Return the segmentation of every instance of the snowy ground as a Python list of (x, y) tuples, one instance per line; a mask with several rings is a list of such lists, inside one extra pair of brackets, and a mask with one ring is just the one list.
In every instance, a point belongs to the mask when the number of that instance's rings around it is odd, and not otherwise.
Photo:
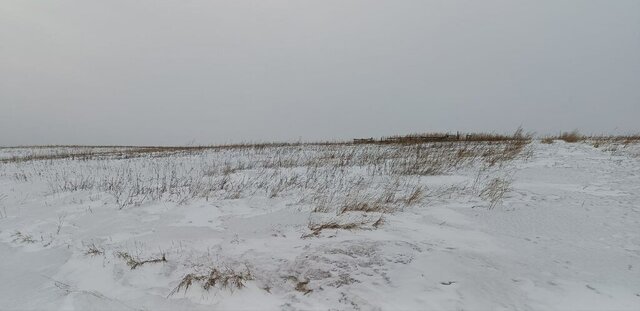
[[(457, 164), (441, 163), (423, 154), (444, 155), (432, 147), (402, 149), (391, 146), (301, 146), (216, 150), (125, 158), (104, 157), (0, 162), (0, 310), (231, 310), (236, 309), (313, 310), (639, 310), (640, 298), (640, 145), (595, 147), (586, 143), (567, 144), (559, 141), (552, 144), (531, 143), (515, 159), (472, 157)], [(230, 279), (229, 284), (218, 283), (205, 290), (203, 282), (195, 280), (188, 288), (179, 285), (185, 276), (207, 276), (214, 269)], [(27, 149), (0, 149), (0, 159), (14, 159), (34, 152)], [(507, 192), (493, 200), (487, 194), (493, 181), (501, 182)], [(38, 149), (37, 154), (66, 154), (74, 150)], [(460, 147), (455, 147), (447, 161), (463, 158)], [(158, 259), (132, 268), (126, 258), (140, 261)]]

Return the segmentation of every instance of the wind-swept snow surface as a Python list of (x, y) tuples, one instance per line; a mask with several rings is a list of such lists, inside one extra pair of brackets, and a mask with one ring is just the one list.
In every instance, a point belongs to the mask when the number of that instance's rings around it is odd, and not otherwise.
[(551, 144), (532, 143), (524, 147), (498, 143), (448, 143), (413, 146), (373, 145), (313, 145), (224, 148), (185, 152), (178, 150), (130, 154), (124, 149), (80, 151), (81, 156), (65, 157), (79, 150), (38, 149), (0, 149), (0, 211), (0, 310), (231, 310), (240, 309), (301, 310), (638, 310), (640, 305), (640, 160), (637, 145), (594, 147), (585, 143), (568, 144), (558, 141)]

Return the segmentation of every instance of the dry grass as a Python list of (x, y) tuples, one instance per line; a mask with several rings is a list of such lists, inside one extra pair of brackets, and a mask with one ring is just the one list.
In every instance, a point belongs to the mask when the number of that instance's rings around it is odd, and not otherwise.
[(594, 144), (596, 148), (600, 146), (605, 145), (617, 144), (625, 146), (628, 145), (638, 143), (640, 142), (640, 134), (635, 134), (631, 135), (609, 136), (589, 136), (585, 137), (585, 140), (589, 141)]
[[(120, 147), (127, 150), (80, 150), (57, 153), (49, 150), (57, 160), (25, 162), (14, 163), (22, 181), (44, 179), (52, 193), (83, 191), (109, 194), (117, 207), (122, 208), (160, 201), (185, 204), (195, 199), (238, 199), (248, 196), (263, 195), (269, 198), (305, 194), (313, 198), (314, 206), (325, 201), (331, 210), (360, 211), (394, 210), (401, 206), (419, 204), (423, 195), (416, 184), (405, 184), (398, 188), (415, 189), (413, 193), (372, 189), (380, 177), (408, 180), (421, 176), (448, 174), (469, 166), (498, 166), (522, 156), (531, 138), (520, 130), (512, 135), (478, 134), (460, 140), (423, 143), (373, 144), (358, 144), (331, 142), (325, 143), (239, 145), (196, 147)], [(337, 194), (349, 193), (355, 188), (362, 188), (365, 193), (379, 192), (381, 197), (357, 199), (353, 203), (343, 198), (332, 199)], [(364, 174), (356, 174), (348, 168), (354, 168)]]
[(6, 205), (5, 207), (3, 203), (8, 197), (6, 194), (0, 194), (0, 205), (2, 208), (0, 211), (0, 219), (7, 218), (8, 216), (6, 209)]
[(380, 213), (377, 217), (372, 218), (350, 219), (339, 218), (323, 219), (319, 221), (309, 221), (308, 227), (311, 232), (303, 235), (301, 238), (306, 238), (319, 236), (324, 230), (346, 230), (350, 231), (355, 230), (370, 230), (379, 228), (384, 222), (384, 214)]
[(554, 142), (554, 138), (552, 137), (546, 137), (541, 139), (541, 143), (546, 144), (552, 144)]
[(128, 266), (129, 266), (131, 270), (133, 270), (145, 264), (150, 263), (154, 263), (167, 262), (165, 255), (166, 254), (162, 254), (160, 258), (155, 258), (144, 260), (138, 259), (140, 258), (135, 258), (128, 253), (123, 251), (120, 251), (116, 253), (116, 257), (123, 259), (127, 265)]
[(67, 159), (85, 161), (99, 159), (131, 159), (141, 157), (164, 157), (179, 154), (185, 155), (202, 153), (206, 151), (251, 150), (255, 151), (268, 149), (294, 147), (324, 147), (347, 146), (359, 144), (419, 144), (433, 142), (451, 142), (456, 141), (479, 142), (491, 142), (521, 140), (530, 140), (532, 134), (524, 134), (520, 127), (513, 135), (508, 135), (492, 133), (429, 133), (389, 136), (378, 139), (371, 138), (363, 139), (355, 139), (351, 141), (298, 142), (282, 142), (248, 143), (202, 146), (98, 146), (64, 145), (29, 146), (7, 147), (3, 149), (22, 149), (29, 150), (29, 154), (11, 156), (7, 158), (0, 158), (0, 163), (16, 163), (34, 161)]
[(299, 292), (301, 292), (305, 295), (306, 295), (314, 291), (308, 288), (308, 284), (310, 283), (310, 280), (306, 279), (307, 280), (299, 281), (296, 284), (296, 285), (294, 289)]
[(405, 198), (404, 203), (405, 205), (410, 206), (418, 203), (421, 202), (425, 195), (424, 187), (420, 186), (416, 186), (412, 192), (410, 192), (409, 196)]
[(238, 271), (228, 268), (223, 269), (211, 268), (208, 273), (204, 274), (191, 273), (184, 276), (179, 284), (169, 295), (172, 295), (181, 291), (182, 289), (185, 293), (194, 283), (199, 283), (205, 291), (217, 286), (218, 287), (224, 289), (242, 289), (247, 281), (254, 279), (248, 268), (244, 271)]
[(17, 231), (12, 235), (13, 239), (13, 242), (23, 243), (30, 244), (35, 243), (38, 241), (34, 240), (32, 236), (28, 234), (25, 234), (19, 231)]
[(609, 152), (615, 155), (622, 155), (634, 158), (640, 158), (640, 149), (636, 146), (640, 141), (640, 134), (635, 134), (633, 135), (609, 136), (591, 136), (585, 137), (584, 141), (596, 148), (600, 148), (602, 151)]
[(206, 151), (247, 150), (261, 150), (275, 148), (309, 146), (331, 146), (348, 145), (351, 143), (335, 141), (337, 142), (283, 143), (274, 142), (253, 144), (249, 143), (205, 146), (90, 146), (68, 145), (36, 146), (4, 147), (4, 149), (26, 149), (30, 151), (27, 155), (18, 155), (5, 158), (0, 158), (0, 163), (16, 163), (49, 160), (47, 161), (67, 159), (79, 161), (83, 161), (105, 159), (133, 159), (143, 157), (165, 157), (175, 155), (188, 155), (199, 154)]
[(340, 207), (338, 213), (342, 214), (346, 212), (352, 212), (356, 211), (363, 212), (383, 212), (388, 211), (388, 207), (378, 202), (359, 202), (356, 201), (352, 202), (348, 202)]
[(479, 195), (486, 200), (490, 202), (489, 209), (492, 209), (496, 206), (501, 203), (506, 193), (510, 191), (512, 181), (507, 179), (501, 178), (492, 178), (482, 190)]
[(104, 249), (95, 245), (95, 243), (90, 243), (92, 244), (87, 245), (84, 254), (87, 256), (96, 256), (100, 255), (101, 256), (105, 254)]
[(575, 143), (580, 141), (584, 139), (584, 137), (580, 134), (578, 130), (574, 130), (570, 132), (563, 132), (556, 138), (562, 140), (568, 143)]
[(608, 146), (614, 144), (627, 145), (640, 142), (640, 134), (614, 135), (583, 135), (577, 129), (570, 132), (564, 132), (556, 136), (548, 136), (540, 139), (541, 143), (546, 144), (550, 144), (554, 142), (554, 140), (562, 140), (569, 143), (583, 142), (587, 142), (597, 148), (601, 146)]
[(509, 135), (496, 133), (463, 133), (459, 132), (453, 133), (417, 133), (405, 135), (400, 135), (384, 137), (378, 140), (371, 138), (353, 140), (356, 143), (367, 143), (390, 144), (419, 144), (431, 142), (453, 142), (457, 141), (476, 142), (493, 142), (521, 140), (530, 140), (533, 134), (529, 133), (524, 133), (523, 128), (518, 128), (513, 135)]

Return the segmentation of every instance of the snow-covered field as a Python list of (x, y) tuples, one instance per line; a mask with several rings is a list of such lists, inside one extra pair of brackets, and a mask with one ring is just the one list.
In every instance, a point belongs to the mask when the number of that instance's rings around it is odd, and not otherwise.
[[(300, 145), (177, 150), (127, 154), (127, 148), (0, 148), (0, 310), (233, 310), (238, 309), (283, 310), (640, 310), (640, 151), (639, 145), (568, 143), (557, 141), (550, 145), (535, 141), (525, 146), (518, 143), (439, 143), (406, 146), (386, 145)], [(68, 157), (76, 152), (86, 156)]]

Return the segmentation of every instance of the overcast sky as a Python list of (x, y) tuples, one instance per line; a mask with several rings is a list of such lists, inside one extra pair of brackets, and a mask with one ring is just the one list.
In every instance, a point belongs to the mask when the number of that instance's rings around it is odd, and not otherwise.
[(577, 128), (586, 133), (640, 132), (640, 0), (515, 1), (337, 0), (304, 1), (180, 0), (76, 0), (70, 1), (0, 0), (0, 145), (51, 144), (203, 144), (247, 141), (336, 139), (431, 131), (512, 131), (519, 126), (542, 134)]

